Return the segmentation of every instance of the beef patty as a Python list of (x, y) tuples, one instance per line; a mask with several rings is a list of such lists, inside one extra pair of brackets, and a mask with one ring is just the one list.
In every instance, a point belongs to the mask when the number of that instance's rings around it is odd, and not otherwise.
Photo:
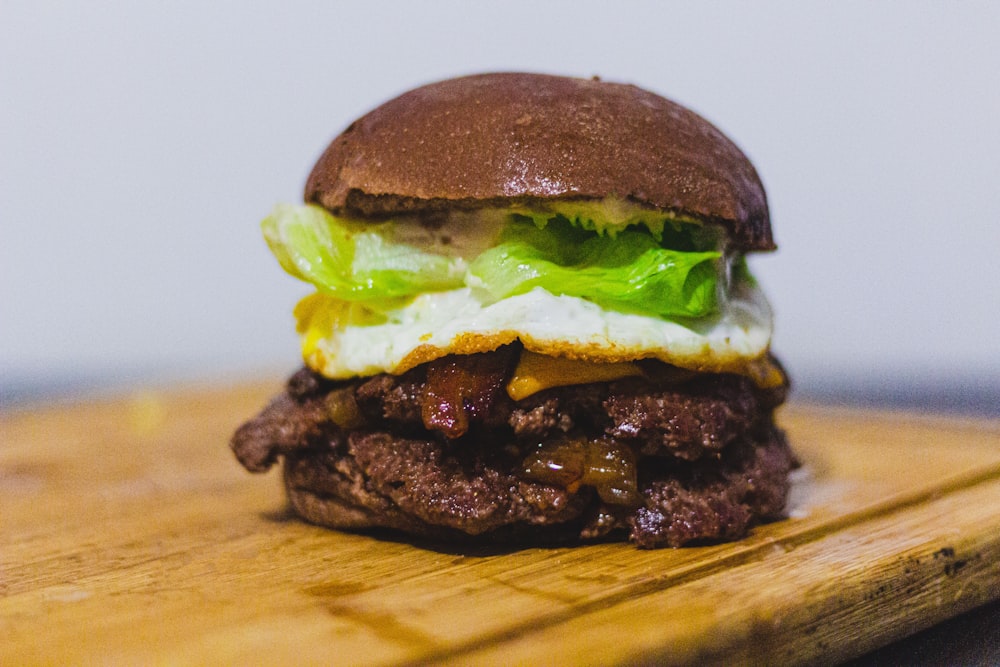
[(329, 381), (304, 368), (289, 379), (285, 391), (235, 433), (231, 445), (240, 462), (250, 471), (263, 472), (283, 457), (287, 489), (293, 508), (309, 522), (351, 530), (378, 526), (442, 540), (524, 541), (603, 538), (625, 533), (640, 547), (678, 546), (692, 541), (736, 539), (756, 522), (780, 516), (788, 491), (787, 475), (795, 463), (781, 431), (772, 423), (773, 410), (784, 401), (787, 386), (764, 390), (740, 375), (688, 373), (658, 362), (643, 363), (644, 375), (616, 381), (552, 388), (514, 402), (504, 389), (518, 357), (519, 347), (510, 345), (491, 353), (445, 357), (398, 376), (384, 374), (350, 381)]

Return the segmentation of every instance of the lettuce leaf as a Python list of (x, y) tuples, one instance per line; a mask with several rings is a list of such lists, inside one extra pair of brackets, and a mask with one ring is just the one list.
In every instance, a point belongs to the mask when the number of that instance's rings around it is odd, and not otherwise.
[(651, 235), (665, 247), (680, 250), (695, 250), (702, 251), (713, 250), (718, 247), (718, 232), (714, 229), (691, 220), (670, 216), (660, 212), (642, 208), (613, 199), (596, 201), (586, 200), (577, 200), (546, 202), (547, 212), (516, 208), (513, 212), (515, 219), (530, 220), (541, 229), (554, 219), (565, 219), (577, 228), (593, 231), (599, 235), (614, 238), (624, 229), (645, 227)]
[(558, 216), (549, 220), (541, 227), (533, 221), (515, 220), (505, 230), (498, 245), (484, 252), (470, 264), (470, 275), (496, 300), (541, 287), (555, 294), (585, 298), (609, 309), (658, 315), (664, 317), (701, 317), (715, 312), (718, 308), (716, 290), (719, 272), (717, 262), (723, 255), (718, 250), (694, 251), (665, 248), (648, 232), (631, 229), (618, 232), (613, 240), (575, 226), (564, 217)]
[(269, 247), (281, 265), (289, 274), (313, 284), (322, 292), (346, 301), (374, 301), (462, 287), (466, 268), (465, 262), (461, 259), (424, 252), (412, 246), (386, 240), (384, 233), (392, 223), (360, 224), (337, 218), (324, 209), (313, 205), (302, 206), (278, 205), (261, 224), (263, 235)]
[(260, 226), (272, 252), (287, 273), (315, 285), (321, 294), (346, 302), (359, 303), (377, 309), (399, 298), (471, 285), (497, 300), (541, 287), (555, 294), (584, 298), (608, 309), (677, 318), (696, 318), (711, 314), (718, 309), (716, 287), (720, 276), (718, 243), (712, 229), (670, 220), (611, 231), (582, 210), (571, 218), (557, 213), (511, 213), (500, 235), (499, 244), (481, 253), (469, 264), (462, 258), (430, 253), (395, 239), (393, 221), (375, 224), (344, 220), (317, 206), (278, 205)]

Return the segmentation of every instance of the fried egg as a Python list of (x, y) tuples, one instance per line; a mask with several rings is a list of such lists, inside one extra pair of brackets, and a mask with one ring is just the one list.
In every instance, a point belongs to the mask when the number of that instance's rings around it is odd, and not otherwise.
[(611, 311), (578, 297), (555, 295), (541, 288), (490, 303), (470, 287), (420, 295), (397, 306), (376, 310), (360, 304), (352, 304), (316, 293), (302, 300), (296, 309), (304, 361), (311, 369), (336, 380), (387, 372), (395, 375), (445, 355), (487, 352), (519, 340), (526, 350), (543, 355), (601, 363), (656, 359), (679, 367), (698, 371), (761, 374), (760, 361), (766, 358), (772, 329), (770, 306), (757, 285), (745, 284), (732, 291), (715, 316), (683, 323), (646, 315)]

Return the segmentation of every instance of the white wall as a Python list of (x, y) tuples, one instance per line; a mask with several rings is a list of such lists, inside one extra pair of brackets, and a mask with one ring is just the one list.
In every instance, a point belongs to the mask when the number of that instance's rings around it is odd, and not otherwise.
[(160, 380), (289, 371), (298, 362), (290, 309), (304, 288), (280, 272), (260, 240), (256, 223), (276, 201), (297, 201), (308, 169), (330, 138), (365, 110), (407, 88), (443, 77), (486, 70), (543, 71), (634, 82), (690, 105), (729, 133), (752, 157), (768, 188), (779, 252), (752, 262), (773, 300), (778, 315), (776, 347), (806, 389), (829, 377), (843, 383), (947, 378), (995, 386), (1000, 372), (1000, 45), (1000, 5), (988, 3), (620, 2), (271, 2), (77, 3), (3, 0), (0, 16), (0, 380), (8, 396), (52, 388), (59, 378), (112, 385), (123, 378)]

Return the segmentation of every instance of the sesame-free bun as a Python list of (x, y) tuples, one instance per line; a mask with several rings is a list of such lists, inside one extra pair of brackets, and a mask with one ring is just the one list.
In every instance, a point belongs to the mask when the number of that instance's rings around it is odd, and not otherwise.
[(327, 147), (308, 179), (304, 198), (339, 214), (378, 218), (409, 212), (484, 208), (511, 204), (544, 206), (546, 201), (615, 199), (725, 226), (735, 247), (744, 250), (774, 249), (765, 191), (753, 166), (741, 150), (713, 125), (683, 106), (635, 86), (602, 81), (523, 73), (494, 73), (450, 79), (411, 90), (387, 102), (355, 121)]

